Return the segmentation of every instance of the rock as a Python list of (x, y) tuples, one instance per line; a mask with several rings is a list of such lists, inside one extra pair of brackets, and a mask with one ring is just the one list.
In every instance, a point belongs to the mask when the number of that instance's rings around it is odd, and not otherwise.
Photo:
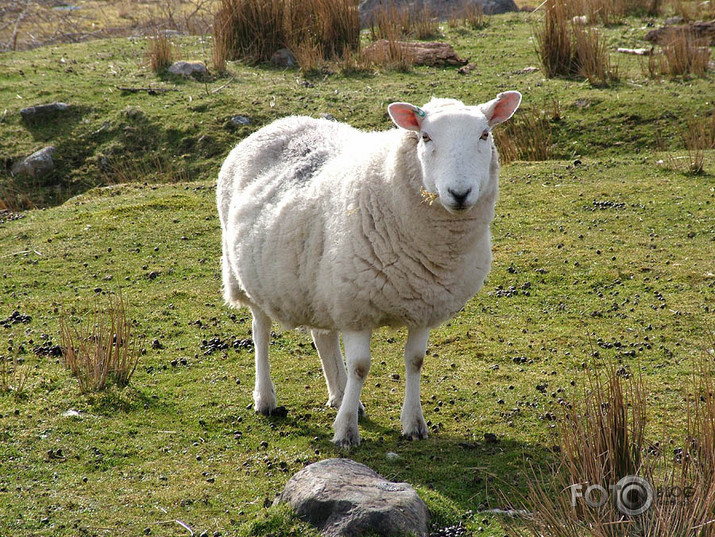
[(698, 40), (709, 41), (710, 46), (715, 46), (715, 20), (711, 21), (697, 21), (689, 24), (677, 25), (668, 25), (661, 28), (649, 31), (645, 37), (646, 40), (660, 45), (666, 45), (680, 34), (684, 32), (690, 35), (693, 39)]
[(200, 61), (176, 61), (169, 67), (168, 72), (175, 75), (180, 76), (199, 78), (206, 76), (209, 74), (208, 70), (205, 64)]
[(358, 6), (361, 27), (365, 28), (370, 26), (375, 19), (375, 15), (383, 6), (388, 5), (416, 12), (426, 8), (440, 20), (446, 20), (452, 17), (458, 17), (473, 4), (480, 6), (485, 14), (490, 15), (520, 11), (514, 0), (466, 0), (462, 2), (456, 2), (452, 0), (394, 0), (388, 3), (383, 0), (362, 0)]
[(13, 176), (24, 175), (33, 178), (41, 178), (53, 170), (54, 166), (52, 155), (55, 150), (55, 146), (48, 146), (15, 163), (11, 171)]
[(236, 115), (230, 119), (231, 124), (235, 126), (240, 126), (249, 125), (251, 122), (250, 118), (240, 115)]
[(461, 66), (467, 64), (468, 60), (459, 57), (449, 43), (437, 42), (407, 42), (397, 41), (392, 44), (386, 40), (378, 40), (368, 46), (364, 50), (365, 57), (383, 58), (389, 56), (391, 46), (399, 47), (413, 65), (439, 66), (450, 65), (457, 65)]
[(666, 26), (680, 24), (684, 22), (684, 18), (681, 16), (675, 16), (665, 19), (664, 23)]
[(429, 513), (426, 506), (418, 496), (415, 490), (407, 483), (396, 483), (388, 481), (366, 466), (348, 459), (328, 459), (307, 466), (292, 477), (275, 503), (287, 503), (305, 520), (319, 528), (327, 537), (356, 536), (371, 532), (386, 536), (412, 534), (422, 537), (427, 537)]
[(270, 62), (275, 65), (281, 67), (295, 67), (298, 65), (298, 61), (290, 49), (283, 48), (276, 51), (271, 57)]
[(52, 116), (59, 112), (63, 112), (69, 109), (69, 105), (61, 102), (56, 102), (52, 103), (46, 104), (23, 108), (19, 111), (24, 120), (30, 121), (38, 119), (45, 118)]

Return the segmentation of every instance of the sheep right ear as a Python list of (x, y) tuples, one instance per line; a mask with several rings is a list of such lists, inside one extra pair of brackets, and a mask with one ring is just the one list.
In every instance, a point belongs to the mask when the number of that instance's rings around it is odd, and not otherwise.
[(518, 91), (507, 91), (501, 93), (493, 100), (480, 106), (487, 119), (490, 127), (508, 120), (514, 113), (520, 104), (522, 96)]
[(425, 117), (425, 113), (421, 108), (411, 104), (402, 102), (396, 102), (398, 103), (393, 103), (388, 106), (388, 113), (395, 125), (403, 129), (415, 131), (420, 131), (423, 118)]

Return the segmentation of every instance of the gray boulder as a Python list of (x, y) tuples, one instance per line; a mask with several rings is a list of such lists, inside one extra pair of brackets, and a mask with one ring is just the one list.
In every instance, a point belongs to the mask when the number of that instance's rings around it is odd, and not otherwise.
[(45, 104), (23, 108), (19, 111), (23, 119), (29, 121), (46, 118), (50, 117), (60, 112), (63, 112), (69, 109), (69, 105), (61, 102), (57, 102), (53, 103)]
[(33, 178), (41, 178), (50, 172), (54, 167), (52, 155), (55, 150), (55, 146), (50, 146), (42, 149), (19, 161), (14, 164), (11, 171), (14, 176), (24, 175)]
[(201, 77), (208, 76), (209, 72), (205, 64), (200, 61), (176, 61), (169, 67), (168, 72), (178, 76), (201, 78)]
[(375, 12), (381, 8), (393, 6), (399, 8), (403, 7), (413, 12), (419, 12), (426, 6), (433, 15), (441, 20), (445, 20), (453, 16), (459, 17), (467, 7), (471, 3), (481, 6), (485, 14), (490, 15), (520, 11), (514, 0), (362, 0), (358, 6), (361, 27), (369, 27), (373, 22)]
[(365, 465), (346, 459), (328, 459), (307, 466), (292, 477), (275, 503), (288, 503), (300, 517), (317, 527), (328, 537), (355, 537), (370, 532), (385, 536), (400, 536), (411, 534), (421, 537), (427, 537), (429, 514), (426, 506), (409, 484), (390, 482)]

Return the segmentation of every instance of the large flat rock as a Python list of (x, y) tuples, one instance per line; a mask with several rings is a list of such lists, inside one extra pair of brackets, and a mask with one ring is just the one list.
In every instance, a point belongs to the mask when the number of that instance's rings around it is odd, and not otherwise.
[(288, 503), (300, 517), (317, 527), (328, 537), (355, 537), (371, 532), (386, 536), (399, 536), (413, 534), (419, 537), (427, 537), (429, 514), (427, 508), (412, 486), (406, 483), (390, 482), (368, 467), (348, 459), (328, 459), (307, 466), (292, 477), (276, 501)]

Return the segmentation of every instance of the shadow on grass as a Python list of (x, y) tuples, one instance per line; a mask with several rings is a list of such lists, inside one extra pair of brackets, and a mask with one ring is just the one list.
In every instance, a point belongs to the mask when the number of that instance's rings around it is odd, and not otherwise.
[(321, 427), (309, 414), (293, 414), (289, 411), (287, 417), (269, 417), (264, 419), (292, 435), (312, 438), (311, 447), (316, 452), (315, 461), (335, 457), (348, 458), (364, 464), (373, 469), (388, 480), (409, 483), (415, 487), (430, 509), (433, 529), (454, 525), (473, 517), (480, 521), (491, 514), (490, 509), (509, 509), (519, 504), (527, 487), (528, 467), (547, 468), (554, 454), (544, 446), (515, 441), (505, 437), (495, 439), (492, 435), (467, 438), (440, 431), (421, 441), (411, 441), (402, 437), (397, 429), (383, 425), (366, 417), (360, 420), (360, 430), (364, 437), (359, 446), (348, 451), (336, 448), (331, 441), (333, 429)]

